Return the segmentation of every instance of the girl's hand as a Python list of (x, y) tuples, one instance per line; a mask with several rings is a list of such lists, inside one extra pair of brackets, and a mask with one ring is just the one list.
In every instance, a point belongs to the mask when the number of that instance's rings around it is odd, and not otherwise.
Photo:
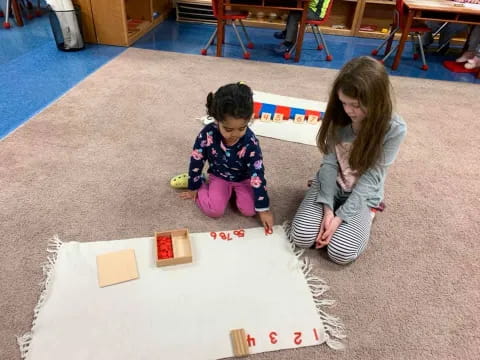
[(195, 201), (197, 197), (197, 190), (192, 191), (190, 190), (182, 192), (179, 195), (180, 198), (185, 200), (192, 199)]
[(271, 211), (267, 210), (268, 211), (264, 211), (258, 212), (259, 217), (261, 222), (265, 229), (265, 234), (269, 234), (273, 233), (273, 227), (274, 221), (273, 214)]
[(335, 217), (333, 211), (328, 206), (324, 204), (323, 207), (323, 211), (324, 213), (319, 232), (317, 236), (315, 249), (316, 248), (320, 248), (326, 245), (321, 241), (324, 233), (326, 229), (330, 226), (331, 222), (334, 218)]
[(328, 227), (326, 227), (324, 232), (320, 239), (317, 238), (317, 248), (320, 248), (325, 246), (328, 245), (333, 235), (343, 221), (340, 217), (336, 216), (331, 220), (331, 221)]

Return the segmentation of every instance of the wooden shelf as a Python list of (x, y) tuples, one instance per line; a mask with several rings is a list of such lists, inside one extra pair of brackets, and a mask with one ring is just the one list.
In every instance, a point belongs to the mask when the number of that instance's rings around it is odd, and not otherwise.
[(138, 20), (130, 19), (132, 20), (127, 20), (127, 31), (128, 43), (130, 44), (137, 40), (140, 37), (151, 27), (152, 23), (151, 21)]
[(176, 13), (177, 21), (187, 22), (214, 23), (216, 22), (211, 5), (211, 1), (199, 0), (176, 0)]
[(262, 20), (251, 18), (253, 19), (248, 19), (243, 21), (246, 26), (258, 27), (263, 28), (267, 28), (282, 29), (285, 27), (285, 23), (281, 20), (275, 20), (271, 21), (267, 20)]
[(366, 4), (374, 4), (395, 6), (395, 1), (385, 0), (366, 0)]
[(73, 0), (74, 4), (80, 6), (82, 18), (82, 26), (85, 42), (122, 46), (129, 46), (134, 42), (167, 17), (171, 7), (171, 0)]
[[(284, 29), (285, 23), (281, 20), (276, 20), (272, 21), (252, 19), (248, 19), (243, 21), (246, 27), (247, 26), (263, 28)], [(347, 36), (351, 35), (352, 30), (347, 28), (343, 29), (336, 29), (329, 26), (321, 26), (322, 31), (324, 34), (337, 35)], [(306, 32), (311, 32), (310, 27), (306, 27)]]
[[(365, 31), (359, 30), (356, 35), (356, 36), (360, 37), (369, 38), (386, 38), (388, 33), (383, 33), (379, 31)], [(397, 33), (396, 38), (396, 40), (398, 36), (398, 40), (400, 37)]]
[(211, 8), (211, 4), (212, 4), (211, 0), (178, 0), (174, 3), (179, 4), (177, 3), (192, 4), (198, 4), (208, 6)]
[(321, 26), (321, 29), (324, 34), (335, 35), (347, 36), (351, 36), (352, 34), (352, 29), (346, 29), (348, 28), (342, 29), (336, 29), (331, 27)]
[[(362, 37), (381, 38), (386, 36), (386, 33), (381, 32), (382, 29), (389, 29), (393, 19), (394, 7), (387, 5), (388, 0), (361, 0), (364, 1), (363, 8), (359, 17), (358, 27), (356, 30), (356, 35)], [(363, 31), (359, 29), (365, 25), (373, 25), (377, 27), (376, 31)], [(396, 3), (390, 2), (394, 5)]]

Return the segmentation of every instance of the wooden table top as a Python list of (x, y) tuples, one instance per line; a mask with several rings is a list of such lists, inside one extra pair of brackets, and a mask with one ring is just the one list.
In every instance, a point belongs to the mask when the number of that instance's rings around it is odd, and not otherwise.
[(471, 8), (466, 6), (454, 6), (455, 2), (451, 0), (404, 0), (404, 5), (413, 10), (439, 11), (451, 12), (461, 14), (480, 15), (480, 9)]

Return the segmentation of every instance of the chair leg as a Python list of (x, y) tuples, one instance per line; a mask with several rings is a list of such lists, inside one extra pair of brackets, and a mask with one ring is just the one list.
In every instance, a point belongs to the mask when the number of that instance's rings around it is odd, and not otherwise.
[(209, 39), (204, 48), (201, 49), (201, 54), (203, 55), (207, 55), (208, 48), (210, 47), (217, 35), (218, 29), (219, 28), (215, 28), (215, 30)]
[(3, 25), (3, 26), (5, 29), (9, 29), (11, 26), (9, 21), (10, 11), (10, 7), (11, 5), (10, 0), (6, 0), (5, 11), (5, 19)]
[(247, 48), (252, 49), (254, 48), (254, 46), (253, 42), (251, 42), (250, 38), (247, 32), (242, 20), (240, 19), (238, 19), (238, 20), (240, 24), (244, 34), (247, 40)]
[[(414, 49), (414, 58), (417, 59), (418, 57), (416, 50), (415, 36), (417, 37), (418, 43), (418, 47), (422, 61), (423, 64), (421, 68), (423, 70), (428, 70), (428, 65), (427, 65), (424, 51), (423, 47), (423, 43), (421, 39), (421, 34), (419, 33), (414, 33), (416, 34), (411, 33), (412, 41)], [(384, 57), (381, 61), (383, 63), (387, 60), (389, 56), (397, 50), (398, 46), (397, 44), (397, 46), (390, 50)]]
[(435, 53), (442, 53), (443, 49), (450, 45), (450, 43), (448, 42), (446, 42), (444, 43), (435, 50)]
[(382, 42), (378, 47), (371, 52), (371, 55), (376, 56), (385, 45), (386, 45), (385, 54), (387, 54), (391, 49), (391, 45), (393, 41), (393, 39), (396, 33), (399, 29), (397, 26), (396, 28), (392, 28), (389, 34)]
[(34, 17), (33, 12), (33, 6), (31, 2), (30, 1), (24, 2), (23, 1), (23, 5), (21, 1), (19, 1), (20, 6), (21, 6), (26, 14), (26, 18), (31, 21)]
[(284, 54), (284, 58), (287, 60), (289, 60), (294, 52), (296, 48), (297, 44), (297, 43), (296, 39), (294, 43), (291, 47), (289, 51)]
[[(317, 36), (315, 32), (315, 28), (320, 37), (323, 47), (325, 50), (326, 55), (326, 59), (327, 61), (331, 61), (333, 58), (329, 51), (323, 34), (320, 28), (316, 25), (312, 28), (313, 34), (314, 32), (316, 39), (317, 37)], [(317, 42), (318, 44), (318, 40), (317, 38)]]
[(239, 42), (241, 47), (242, 47), (243, 52), (243, 56), (245, 59), (249, 59), (250, 58), (250, 54), (245, 47), (239, 33), (234, 21), (233, 20), (232, 25), (233, 29)]
[(436, 31), (432, 33), (432, 37), (434, 37), (440, 33), (448, 24), (448, 22), (444, 22)]
[[(329, 51), (325, 40), (320, 28), (316, 25), (309, 24), (314, 35), (315, 39), (317, 43), (317, 50), (321, 50), (325, 49), (326, 57), (326, 61), (331, 61), (333, 58)], [(297, 41), (295, 41), (295, 42), (287, 53), (284, 54), (284, 58), (287, 60), (290, 59), (297, 46)], [(320, 36), (320, 40), (319, 40), (318, 35), (319, 35)]]
[(315, 30), (315, 26), (311, 24), (309, 24), (310, 27), (316, 41), (317, 45), (317, 49), (319, 50), (323, 50), (323, 44), (321, 44), (317, 34)]
[(428, 70), (428, 65), (427, 65), (422, 42), (421, 35), (420, 33), (416, 33), (415, 36), (416, 34), (419, 43), (419, 47), (420, 53), (422, 60), (423, 65), (421, 66), (422, 70)]
[(385, 55), (380, 61), (381, 63), (385, 63), (385, 62), (390, 56), (390, 55), (396, 51), (398, 47), (398, 45), (392, 48), (389, 49), (391, 50), (387, 53)]
[(35, 13), (37, 17), (41, 17), (42, 15), (40, 0), (37, 0), (37, 9)]
[(408, 34), (410, 35), (412, 47), (413, 59), (416, 60), (419, 58), (419, 55), (417, 51), (416, 43), (415, 38), (415, 34), (413, 33)]

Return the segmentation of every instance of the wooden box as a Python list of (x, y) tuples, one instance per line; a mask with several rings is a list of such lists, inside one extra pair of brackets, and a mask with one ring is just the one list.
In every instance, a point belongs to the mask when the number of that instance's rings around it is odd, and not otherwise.
[[(180, 264), (191, 263), (192, 261), (192, 255), (190, 239), (188, 229), (179, 229), (175, 230), (171, 230), (162, 232), (155, 232), (155, 255), (156, 263), (158, 267), (174, 265)], [(160, 237), (170, 236), (173, 253), (173, 257), (163, 258), (159, 252), (159, 245)]]

